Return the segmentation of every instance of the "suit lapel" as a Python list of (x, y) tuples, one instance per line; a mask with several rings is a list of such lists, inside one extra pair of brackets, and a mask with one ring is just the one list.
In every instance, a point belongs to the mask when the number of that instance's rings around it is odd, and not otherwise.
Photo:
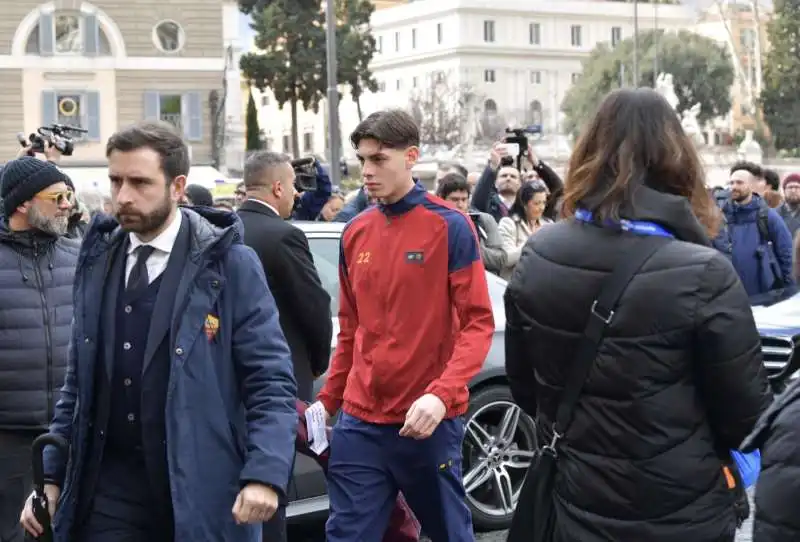
[(161, 280), (157, 297), (149, 327), (143, 363), (143, 374), (147, 370), (154, 356), (166, 333), (171, 327), (170, 321), (176, 299), (181, 299), (177, 295), (178, 286), (185, 270), (185, 266), (188, 259), (190, 226), (185, 218), (181, 223), (180, 229)]
[(113, 249), (110, 255), (110, 268), (106, 274), (105, 286), (103, 290), (103, 318), (101, 322), (104, 353), (103, 357), (105, 364), (106, 377), (111, 379), (113, 375), (113, 363), (115, 351), (116, 311), (120, 291), (124, 282), (128, 247), (129, 243), (126, 236), (126, 240)]

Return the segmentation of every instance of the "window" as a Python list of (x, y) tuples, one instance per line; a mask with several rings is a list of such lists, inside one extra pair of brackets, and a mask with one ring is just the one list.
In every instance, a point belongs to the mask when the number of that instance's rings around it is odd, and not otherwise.
[(58, 123), (83, 128), (89, 132), (76, 138), (77, 140), (100, 141), (100, 120), (99, 93), (91, 91), (55, 90), (42, 91), (42, 102), (41, 119), (43, 125)]
[(39, 22), (30, 33), (26, 42), (25, 50), (26, 54), (40, 55), (67, 54), (82, 54), (88, 56), (111, 56), (111, 47), (107, 36), (101, 29), (96, 16), (92, 14), (76, 14), (68, 13), (42, 13), (39, 18)]
[(264, 150), (271, 151), (273, 151), (275, 142), (274, 143), (274, 138), (268, 136), (265, 140), (264, 146)]
[(402, 89), (402, 81), (401, 79), (397, 79), (396, 82), (396, 90), (399, 91)]
[(578, 82), (580, 78), (581, 74), (579, 73), (572, 73), (571, 76), (571, 82), (574, 84)]
[(539, 71), (531, 71), (530, 74), (530, 83), (538, 85), (541, 84), (541, 72)]
[(291, 152), (291, 143), (290, 136), (285, 134), (282, 138), (282, 152), (285, 154), (290, 154)]
[(383, 51), (383, 36), (379, 36), (377, 40), (377, 42), (376, 49), (378, 53), (382, 53)]
[(153, 29), (153, 40), (154, 44), (159, 51), (167, 53), (173, 53), (181, 50), (185, 43), (185, 34), (182, 28), (177, 22), (170, 20), (159, 22)]
[(386, 85), (385, 81), (379, 81), (378, 84), (378, 88), (380, 92), (385, 92), (386, 90)]
[(412, 86), (413, 88), (417, 88), (418, 86), (418, 78), (417, 76), (413, 76), (412, 81)]
[(264, 94), (261, 98), (261, 106), (263, 107), (267, 107), (269, 104), (269, 97), (265, 95)]
[(83, 34), (82, 16), (78, 14), (55, 14), (54, 20), (55, 53), (60, 54), (79, 54), (83, 52), (84, 39)]
[(146, 120), (162, 120), (172, 124), (182, 131), (185, 138), (190, 141), (203, 141), (203, 106), (200, 92), (188, 92), (184, 93), (170, 92), (146, 91), (144, 111)]
[(755, 41), (756, 41), (754, 29), (749, 28), (745, 28), (740, 31), (740, 43), (745, 52), (748, 52), (754, 49)]
[(582, 47), (582, 27), (579, 25), (571, 25), (571, 45), (574, 47)]
[(395, 51), (398, 52), (400, 51), (400, 34), (399, 32), (395, 32), (394, 36), (395, 46)]
[(312, 237), (308, 239), (309, 247), (313, 257), (314, 263), (323, 286), (330, 296), (331, 302), (331, 314), (338, 314), (339, 304), (339, 238), (316, 238)]
[(443, 40), (443, 28), (442, 23), (437, 23), (436, 30), (437, 28), (437, 44), (442, 44)]
[(306, 153), (311, 153), (313, 150), (313, 132), (305, 132), (303, 136), (303, 151)]
[(491, 69), (486, 69), (484, 72), (484, 81), (493, 83), (496, 81), (496, 77), (495, 70)]
[(495, 21), (491, 20), (486, 20), (483, 24), (484, 41), (490, 43), (495, 42)]
[(541, 27), (540, 23), (529, 23), (529, 44), (534, 45), (541, 45)]
[(615, 26), (611, 28), (611, 43), (612, 47), (616, 47), (622, 40), (622, 31), (621, 27)]
[(412, 49), (416, 49), (417, 45), (417, 30), (412, 28), (411, 33), (411, 45)]

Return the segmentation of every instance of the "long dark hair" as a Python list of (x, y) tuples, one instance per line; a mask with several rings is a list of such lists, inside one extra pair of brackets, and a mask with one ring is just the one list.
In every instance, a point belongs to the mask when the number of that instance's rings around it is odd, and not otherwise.
[(565, 187), (562, 215), (566, 217), (573, 216), (577, 207), (587, 207), (598, 220), (619, 219), (619, 210), (623, 203), (631, 202), (633, 191), (645, 184), (656, 191), (687, 197), (696, 217), (705, 228), (711, 239), (715, 237), (721, 219), (715, 204), (706, 191), (704, 170), (693, 143), (684, 132), (676, 113), (661, 95), (650, 89), (620, 89), (612, 92), (604, 99), (595, 116), (578, 139), (571, 157)]
[(528, 220), (526, 209), (527, 204), (532, 200), (537, 193), (548, 193), (547, 187), (543, 181), (537, 180), (524, 182), (518, 191), (516, 195), (513, 203), (509, 210), (509, 215), (518, 217), (522, 220)]

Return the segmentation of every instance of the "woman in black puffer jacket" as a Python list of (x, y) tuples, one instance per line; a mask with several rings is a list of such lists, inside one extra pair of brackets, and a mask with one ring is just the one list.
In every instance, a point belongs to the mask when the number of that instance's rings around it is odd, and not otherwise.
[[(770, 403), (771, 395), (761, 360), (760, 342), (745, 291), (728, 259), (710, 247), (719, 213), (705, 190), (702, 167), (692, 142), (685, 136), (677, 116), (662, 97), (650, 89), (624, 89), (610, 94), (574, 148), (565, 187), (562, 221), (530, 237), (506, 291), (506, 368), (513, 396), (524, 411), (538, 419), (539, 442), (549, 442), (564, 381), (602, 281), (639, 242), (638, 235), (656, 228), (676, 238), (665, 245), (639, 270), (619, 302), (582, 391), (571, 426), (559, 444), (558, 471), (555, 480), (556, 542), (656, 541), (661, 542), (733, 542), (736, 528), (735, 492), (728, 489), (722, 467)], [(525, 513), (525, 503), (520, 501), (516, 513)], [(573, 218), (579, 208), (584, 220)]]

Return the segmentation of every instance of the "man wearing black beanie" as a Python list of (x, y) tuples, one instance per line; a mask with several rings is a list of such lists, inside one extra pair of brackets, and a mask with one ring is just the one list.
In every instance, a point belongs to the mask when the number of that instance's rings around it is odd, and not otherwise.
[(32, 157), (26, 156), (7, 162), (0, 175), (0, 194), (4, 216), (0, 226), (0, 542), (22, 542), (24, 534), (19, 524), (19, 512), (31, 488), (30, 445), (36, 436), (46, 431), (53, 416), (55, 399), (63, 385), (72, 316), (72, 287), (79, 247), (77, 242), (63, 238), (74, 199), (71, 181), (55, 164)]

